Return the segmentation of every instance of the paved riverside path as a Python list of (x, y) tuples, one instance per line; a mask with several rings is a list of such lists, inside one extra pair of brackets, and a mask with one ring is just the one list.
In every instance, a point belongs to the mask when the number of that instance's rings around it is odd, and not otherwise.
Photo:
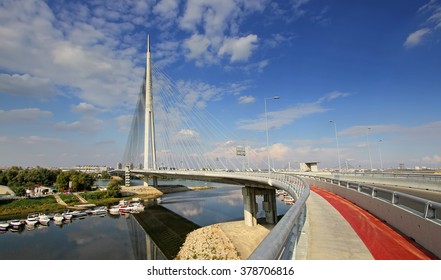
[(54, 198), (55, 198), (58, 204), (62, 205), (67, 207), (68, 205), (62, 200), (58, 194), (54, 194)]

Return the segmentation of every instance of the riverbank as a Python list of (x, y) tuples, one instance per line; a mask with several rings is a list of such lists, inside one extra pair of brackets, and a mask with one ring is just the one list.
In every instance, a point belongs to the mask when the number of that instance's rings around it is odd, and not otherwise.
[[(149, 186), (140, 186), (122, 187), (121, 190), (122, 197), (120, 198), (102, 198), (82, 200), (82, 193), (77, 193), (69, 195), (49, 195), (44, 197), (28, 199), (26, 198), (12, 200), (8, 202), (5, 201), (0, 204), (0, 220), (5, 219), (26, 217), (28, 213), (37, 212), (47, 213), (64, 211), (68, 208), (73, 208), (76, 206), (80, 206), (85, 204), (104, 205), (106, 206), (117, 202), (122, 198), (130, 198), (135, 196), (144, 199), (149, 199), (156, 198), (165, 194), (179, 192), (204, 190), (214, 188), (210, 186), (195, 186), (189, 187), (182, 185), (161, 185), (156, 188)], [(90, 192), (85, 193), (86, 194), (90, 194)]]
[(194, 191), (207, 190), (215, 187), (209, 186), (195, 186), (173, 185), (160, 185), (156, 188), (152, 186), (145, 186), (139, 185), (141, 186), (133, 186), (127, 187), (123, 186), (121, 189), (122, 196), (126, 196), (139, 195), (144, 197), (142, 198), (155, 198), (162, 195), (172, 193), (187, 191)]
[(244, 221), (235, 221), (216, 224), (201, 228), (189, 233), (176, 258), (178, 260), (246, 260), (263, 240), (274, 226), (267, 224), (262, 221), (257, 226), (253, 227), (245, 225)]

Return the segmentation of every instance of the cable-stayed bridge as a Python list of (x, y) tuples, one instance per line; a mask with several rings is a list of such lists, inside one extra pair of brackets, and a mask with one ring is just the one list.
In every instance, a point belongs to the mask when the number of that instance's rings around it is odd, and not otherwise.
[[(239, 140), (205, 109), (205, 99), (194, 92), (182, 92), (182, 85), (176, 83), (151, 62), (150, 45), (148, 41), (146, 67), (144, 81), (141, 87), (123, 159), (127, 175), (131, 172), (153, 178), (153, 185), (157, 185), (158, 178), (175, 178), (199, 180), (241, 185), (244, 205), (244, 220), (246, 225), (254, 227), (257, 223), (256, 217), (258, 210), (256, 196), (264, 196), (262, 207), (265, 212), (266, 222), (277, 224), (249, 258), (251, 259), (295, 259), (296, 249), (306, 217), (306, 203), (310, 193), (309, 184), (319, 184), (321, 178), (310, 177), (306, 180), (296, 175), (276, 173), (270, 169), (268, 150), (251, 147), (249, 142)], [(426, 245), (425, 239), (430, 239), (434, 235), (441, 236), (441, 224), (436, 214), (441, 208), (441, 204), (427, 201), (424, 213), (412, 213), (414, 220), (424, 222), (425, 229), (430, 228), (430, 232), (421, 233), (419, 229), (408, 225), (401, 226), (400, 221), (387, 221), (410, 236), (418, 236), (415, 240), (428, 247), (436, 256), (441, 256), (441, 239)], [(395, 192), (390, 200), (376, 197), (379, 190), (375, 189), (366, 197), (366, 187), (357, 187), (357, 195), (353, 195), (354, 188), (343, 187), (342, 193), (350, 193), (349, 197), (358, 200), (376, 201), (381, 200), (380, 206), (390, 212), (390, 206), (402, 216), (409, 211), (394, 198), (402, 196)], [(280, 221), (277, 220), (276, 197), (276, 189), (286, 190), (296, 201)], [(335, 184), (337, 188), (341, 188), (341, 181), (330, 181), (325, 186)], [(380, 210), (377, 215), (383, 215)], [(388, 219), (398, 219), (394, 217)]]

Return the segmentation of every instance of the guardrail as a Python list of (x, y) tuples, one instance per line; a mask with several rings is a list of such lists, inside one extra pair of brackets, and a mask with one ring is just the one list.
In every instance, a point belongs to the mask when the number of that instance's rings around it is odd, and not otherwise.
[(342, 172), (340, 173), (335, 173), (335, 175), (342, 175), (360, 177), (380, 178), (391, 179), (406, 179), (419, 180), (437, 182), (441, 182), (441, 174), (427, 173), (416, 173), (394, 172)]
[(325, 189), (345, 198), (366, 210), (408, 236), (439, 257), (441, 257), (441, 203), (436, 202), (425, 199), (400, 192), (377, 187), (362, 183), (353, 182), (346, 180), (308, 175), (302, 175), (309, 184)]

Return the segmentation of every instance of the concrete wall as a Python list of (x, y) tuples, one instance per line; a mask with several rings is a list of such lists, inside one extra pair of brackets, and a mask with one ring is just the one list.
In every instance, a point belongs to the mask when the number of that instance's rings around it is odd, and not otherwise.
[(327, 190), (348, 200), (371, 213), (414, 240), (425, 248), (441, 258), (441, 224), (418, 215), (412, 212), (377, 198), (372, 197), (366, 194), (355, 191), (355, 190), (325, 182), (306, 178), (305, 180), (312, 186), (318, 187)]

